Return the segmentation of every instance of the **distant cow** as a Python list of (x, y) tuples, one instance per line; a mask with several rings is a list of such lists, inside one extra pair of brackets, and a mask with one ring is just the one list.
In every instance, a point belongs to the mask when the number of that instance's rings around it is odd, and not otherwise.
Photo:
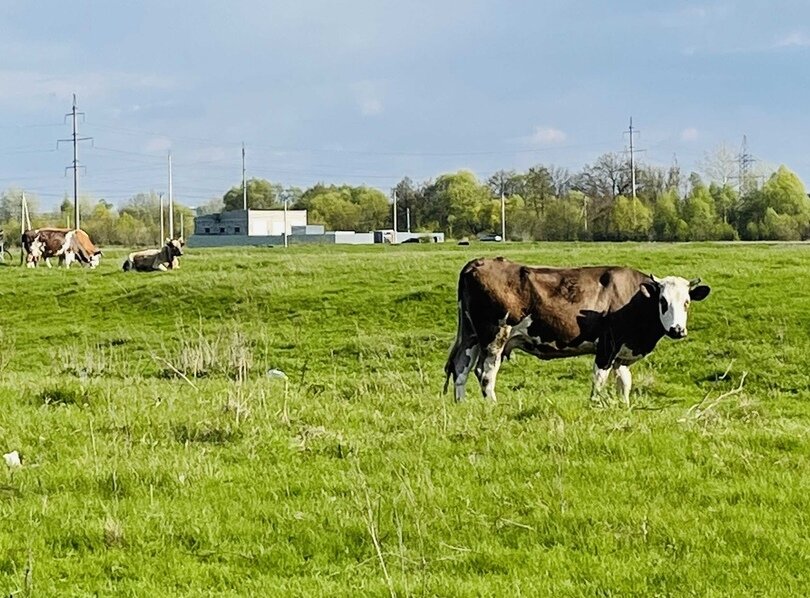
[(92, 242), (86, 232), (81, 229), (53, 228), (39, 228), (25, 231), (20, 238), (26, 254), (26, 267), (36, 267), (40, 260), (44, 259), (47, 266), (51, 268), (50, 257), (56, 257), (69, 268), (74, 260), (94, 268), (99, 265), (102, 253)]
[(595, 354), (591, 399), (597, 400), (611, 370), (615, 370), (624, 402), (628, 405), (632, 379), (628, 366), (650, 353), (664, 335), (677, 339), (687, 336), (687, 312), (691, 301), (701, 301), (709, 295), (710, 287), (699, 284), (701, 279), (687, 280), (673, 275), (661, 279), (624, 267), (586, 267), (569, 269), (525, 266), (501, 258), (472, 260), (461, 270), (458, 286), (458, 324), (457, 335), (446, 365), (445, 392), (450, 378), (454, 379), (456, 400), (463, 400), (469, 371), (474, 371), (485, 397), (495, 400), (496, 377), (503, 358), (517, 348), (544, 360), (587, 354)]
[(134, 270), (139, 271), (163, 271), (179, 268), (179, 257), (183, 255), (182, 249), (185, 243), (182, 239), (167, 239), (166, 244), (160, 249), (151, 249), (130, 253), (123, 265), (123, 270), (126, 271)]

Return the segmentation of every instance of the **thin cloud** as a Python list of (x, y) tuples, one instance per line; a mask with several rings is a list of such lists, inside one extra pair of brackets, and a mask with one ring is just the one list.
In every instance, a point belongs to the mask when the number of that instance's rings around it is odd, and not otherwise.
[(379, 85), (372, 81), (362, 81), (353, 85), (355, 100), (362, 116), (375, 116), (380, 114), (385, 110), (379, 89)]
[(537, 126), (532, 134), (525, 140), (532, 144), (536, 145), (547, 144), (552, 144), (561, 143), (567, 140), (567, 134), (561, 130), (553, 127)]
[(171, 149), (172, 145), (171, 140), (166, 137), (154, 137), (149, 140), (146, 144), (144, 148), (145, 152), (150, 153), (161, 153), (165, 152), (170, 149)]
[(792, 32), (775, 41), (773, 48), (807, 47), (810, 46), (810, 36), (807, 35), (801, 32)]
[(666, 27), (694, 27), (696, 23), (701, 24), (724, 17), (729, 13), (728, 7), (721, 3), (706, 3), (708, 4), (690, 6), (684, 8), (659, 12), (658, 17), (660, 24)]
[(697, 140), (699, 137), (699, 132), (697, 128), (693, 127), (688, 127), (682, 131), (680, 135), (680, 140), (689, 142)]

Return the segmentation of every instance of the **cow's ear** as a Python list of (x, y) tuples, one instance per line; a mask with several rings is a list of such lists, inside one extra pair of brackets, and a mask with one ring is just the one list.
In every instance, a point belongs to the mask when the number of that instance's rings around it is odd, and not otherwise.
[(701, 285), (689, 290), (690, 299), (693, 301), (700, 301), (706, 298), (709, 294), (711, 290), (709, 286), (705, 285)]
[(659, 291), (658, 285), (654, 282), (647, 281), (640, 284), (640, 291), (645, 297), (650, 298), (657, 296)]

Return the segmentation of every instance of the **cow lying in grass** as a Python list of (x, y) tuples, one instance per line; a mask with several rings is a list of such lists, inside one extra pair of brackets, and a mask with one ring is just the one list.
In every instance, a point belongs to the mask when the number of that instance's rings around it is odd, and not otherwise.
[(183, 255), (183, 251), (184, 243), (183, 239), (167, 239), (166, 244), (160, 249), (151, 249), (130, 253), (123, 265), (123, 270), (126, 271), (134, 270), (139, 271), (165, 271), (179, 268), (179, 257)]
[(600, 394), (611, 371), (615, 372), (622, 397), (627, 405), (632, 381), (629, 366), (650, 353), (661, 338), (681, 339), (687, 336), (687, 313), (691, 301), (701, 301), (709, 295), (710, 287), (700, 284), (700, 279), (688, 280), (674, 276), (659, 278), (629, 268), (615, 267), (554, 268), (525, 266), (502, 258), (473, 260), (461, 270), (458, 288), (458, 331), (445, 368), (446, 376), (454, 381), (456, 401), (464, 398), (468, 374), (472, 371), (478, 379), (484, 396), (494, 401), (496, 377), (502, 361), (514, 349), (520, 349), (543, 360), (590, 354), (595, 355), (592, 399), (601, 401)]

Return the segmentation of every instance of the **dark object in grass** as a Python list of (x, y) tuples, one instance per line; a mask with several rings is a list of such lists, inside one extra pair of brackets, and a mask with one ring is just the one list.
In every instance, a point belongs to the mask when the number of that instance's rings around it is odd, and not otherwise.
[(37, 396), (39, 402), (43, 405), (72, 405), (87, 402), (88, 396), (86, 390), (75, 386), (53, 386), (42, 390)]

